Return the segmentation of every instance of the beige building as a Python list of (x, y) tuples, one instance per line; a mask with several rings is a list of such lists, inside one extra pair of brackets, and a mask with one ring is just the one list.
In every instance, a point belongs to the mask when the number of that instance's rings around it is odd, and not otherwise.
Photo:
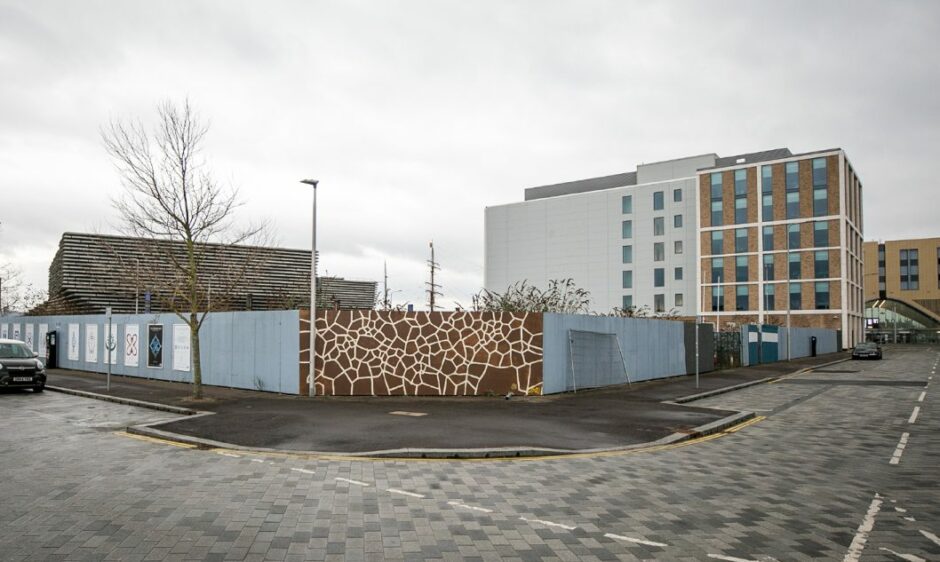
[[(864, 291), (869, 329), (873, 331), (881, 331), (893, 337), (898, 330), (904, 335), (912, 331), (940, 329), (940, 238), (930, 238), (865, 242), (863, 251), (865, 264)], [(902, 337), (905, 342), (910, 338)]]

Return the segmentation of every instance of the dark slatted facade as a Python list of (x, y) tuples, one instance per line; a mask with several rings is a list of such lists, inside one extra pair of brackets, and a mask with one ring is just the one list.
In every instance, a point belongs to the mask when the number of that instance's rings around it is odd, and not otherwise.
[[(145, 312), (147, 292), (152, 294), (149, 306), (151, 312), (166, 311), (167, 281), (177, 274), (171, 260), (185, 260), (184, 243), (95, 234), (64, 233), (49, 271), (49, 301), (32, 312), (42, 314), (96, 314), (111, 306), (115, 313), (134, 313), (136, 304), (140, 312)], [(310, 251), (278, 248), (200, 244), (200, 277), (206, 290), (212, 310), (268, 310), (305, 308), (310, 304)], [(320, 277), (317, 281), (318, 308), (373, 309), (377, 282), (347, 280), (335, 277)]]

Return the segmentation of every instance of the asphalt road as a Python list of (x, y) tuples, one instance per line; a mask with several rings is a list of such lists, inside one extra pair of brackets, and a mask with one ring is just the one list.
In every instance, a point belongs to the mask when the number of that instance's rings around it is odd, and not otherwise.
[(697, 402), (696, 406), (754, 410), (767, 418), (732, 432), (682, 446), (632, 453), (540, 460), (488, 461), (365, 461), (334, 458), (307, 459), (183, 448), (115, 433), (122, 424), (161, 419), (162, 413), (53, 393), (0, 395), (0, 475), (0, 560), (53, 559), (98, 560), (352, 560), (377, 559), (508, 560), (929, 560), (940, 559), (940, 489), (936, 483), (940, 458), (940, 416), (937, 412), (937, 348), (889, 348), (885, 361), (847, 363)]

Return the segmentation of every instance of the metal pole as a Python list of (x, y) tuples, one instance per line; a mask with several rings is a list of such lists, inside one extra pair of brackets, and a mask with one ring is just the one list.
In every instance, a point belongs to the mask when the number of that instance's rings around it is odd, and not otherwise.
[(114, 346), (112, 335), (112, 324), (111, 307), (108, 307), (107, 311), (108, 315), (108, 327), (106, 340), (107, 358), (107, 379), (106, 386), (107, 392), (110, 392), (111, 386), (110, 387), (111, 371), (111, 364), (112, 350)]
[(139, 258), (135, 258), (136, 263), (135, 284), (135, 315), (139, 313)]
[(313, 187), (312, 222), (312, 246), (311, 269), (310, 332), (309, 366), (309, 373), (308, 396), (312, 397), (315, 396), (315, 369), (316, 321), (316, 282), (317, 260), (316, 229), (317, 212), (316, 208), (317, 198), (317, 190), (318, 180), (306, 179), (300, 182)]
[(791, 297), (790, 288), (791, 283), (788, 279), (787, 288), (787, 324), (787, 361), (791, 361), (791, 303), (790, 299)]

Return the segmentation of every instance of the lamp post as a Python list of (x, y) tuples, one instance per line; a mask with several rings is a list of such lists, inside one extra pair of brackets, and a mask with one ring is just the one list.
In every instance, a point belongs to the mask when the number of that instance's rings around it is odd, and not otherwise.
[(300, 182), (312, 186), (313, 190), (312, 221), (312, 242), (311, 275), (310, 322), (309, 375), (308, 392), (308, 396), (312, 397), (315, 396), (315, 353), (316, 331), (316, 273), (317, 257), (316, 234), (316, 221), (317, 217), (316, 206), (318, 180), (310, 179), (305, 179)]

